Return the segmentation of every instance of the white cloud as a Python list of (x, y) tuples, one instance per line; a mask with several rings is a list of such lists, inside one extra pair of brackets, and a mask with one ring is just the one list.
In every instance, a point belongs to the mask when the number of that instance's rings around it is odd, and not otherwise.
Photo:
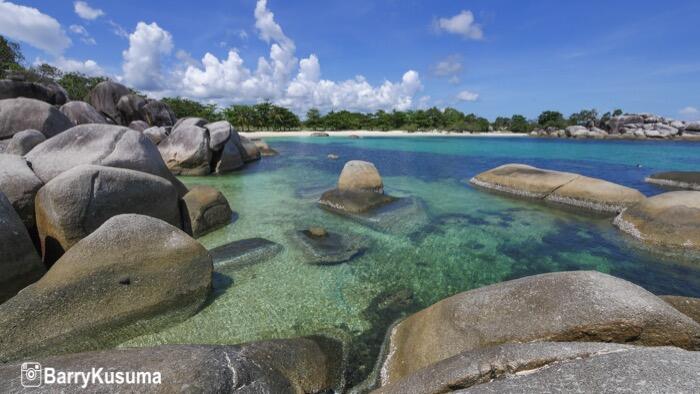
[(38, 58), (35, 60), (34, 65), (39, 65), (45, 63), (52, 65), (65, 72), (78, 72), (90, 76), (101, 76), (106, 75), (105, 71), (93, 60), (80, 61), (59, 56), (52, 61), (48, 61)]
[(80, 36), (81, 41), (89, 45), (96, 45), (96, 41), (82, 25), (76, 25), (74, 24), (69, 27), (70, 31)]
[(457, 99), (461, 101), (472, 102), (477, 101), (479, 97), (479, 94), (466, 90), (462, 90), (464, 91), (459, 92), (457, 96)]
[(686, 106), (688, 107), (683, 108), (677, 112), (689, 120), (693, 120), (700, 119), (700, 111), (698, 108), (690, 106)]
[(476, 24), (474, 16), (472, 12), (468, 10), (463, 10), (458, 14), (449, 18), (441, 18), (436, 21), (436, 29), (444, 31), (453, 34), (461, 35), (463, 37), (467, 39), (479, 40), (483, 38), (483, 31), (480, 25)]
[(452, 55), (438, 62), (434, 67), (434, 73), (436, 76), (443, 77), (451, 76), (459, 73), (462, 71), (463, 67), (460, 60), (458, 56)]
[(38, 9), (19, 5), (13, 3), (0, 0), (0, 34), (12, 39), (24, 42), (34, 47), (55, 55), (60, 55), (67, 48), (71, 45), (71, 41), (65, 33), (57, 20), (45, 14), (41, 13)]
[(129, 48), (123, 52), (124, 62), (122, 66), (123, 72), (122, 80), (137, 89), (150, 90), (156, 90), (162, 88), (164, 80), (161, 68), (161, 56), (170, 54), (173, 48), (172, 36), (155, 23), (147, 24), (143, 22), (139, 22), (136, 27), (135, 31), (129, 36)]
[(81, 18), (88, 20), (94, 20), (101, 16), (106, 14), (100, 9), (90, 7), (88, 3), (84, 1), (74, 1), (74, 10), (77, 15)]
[(117, 23), (112, 20), (109, 20), (108, 23), (112, 28), (112, 32), (119, 37), (127, 39), (129, 38), (129, 34), (121, 25)]
[(241, 40), (247, 40), (248, 38), (248, 33), (244, 30), (242, 29), (238, 31), (238, 35)]
[(375, 87), (362, 76), (343, 81), (322, 80), (319, 58), (313, 54), (299, 61), (295, 54), (295, 43), (285, 35), (280, 25), (275, 21), (273, 13), (268, 9), (266, 0), (258, 0), (255, 9), (255, 25), (260, 39), (271, 44), (269, 57), (259, 57), (255, 69), (247, 67), (236, 49), (229, 50), (226, 58), (220, 59), (208, 52), (202, 57), (201, 66), (189, 64), (184, 69), (173, 73), (173, 77), (179, 79), (176, 93), (188, 97), (228, 104), (232, 102), (251, 102), (269, 100), (302, 113), (313, 106), (325, 111), (335, 109), (346, 109), (360, 111), (373, 111), (379, 109), (408, 109), (414, 105), (414, 97), (422, 88), (419, 74), (412, 70), (407, 71), (399, 82), (386, 81)]

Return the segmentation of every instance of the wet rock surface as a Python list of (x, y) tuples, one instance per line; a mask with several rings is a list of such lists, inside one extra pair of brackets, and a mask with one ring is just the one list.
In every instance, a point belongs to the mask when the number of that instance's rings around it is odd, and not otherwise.
[(282, 245), (262, 238), (252, 238), (232, 242), (213, 248), (209, 252), (217, 268), (238, 269), (263, 262), (279, 254), (284, 248)]
[(196, 238), (229, 224), (233, 213), (227, 200), (220, 191), (212, 187), (199, 185), (191, 188), (183, 198), (189, 219), (190, 228), (194, 237)]
[(696, 172), (688, 171), (684, 172), (680, 171), (673, 171), (671, 172), (666, 172), (656, 173), (651, 175), (645, 179), (645, 182), (657, 185), (671, 189), (682, 189), (700, 191), (700, 172)]
[(367, 240), (362, 237), (350, 234), (341, 234), (329, 232), (322, 228), (314, 227), (308, 229), (297, 231), (292, 236), (302, 248), (307, 258), (307, 264), (328, 265), (337, 264), (349, 261), (362, 253), (367, 247)]

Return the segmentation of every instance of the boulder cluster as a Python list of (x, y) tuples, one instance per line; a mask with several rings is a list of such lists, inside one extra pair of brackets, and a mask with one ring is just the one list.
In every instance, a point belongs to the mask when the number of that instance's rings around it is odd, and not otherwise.
[(665, 139), (682, 138), (695, 139), (700, 138), (700, 122), (687, 122), (670, 119), (650, 114), (626, 114), (613, 117), (606, 122), (597, 126), (592, 124), (587, 126), (579, 125), (570, 126), (564, 129), (550, 127), (533, 131), (530, 135), (537, 136), (567, 138), (595, 138), (599, 139), (606, 138), (637, 139)]
[(646, 180), (653, 183), (689, 189), (685, 191), (671, 191), (648, 198), (637, 190), (603, 180), (572, 173), (541, 169), (521, 164), (506, 164), (474, 176), (469, 182), (476, 187), (498, 192), (557, 204), (598, 213), (616, 215), (613, 224), (624, 232), (648, 244), (661, 247), (673, 251), (687, 251), (700, 252), (700, 191), (696, 190), (697, 173), (662, 173), (653, 175)]

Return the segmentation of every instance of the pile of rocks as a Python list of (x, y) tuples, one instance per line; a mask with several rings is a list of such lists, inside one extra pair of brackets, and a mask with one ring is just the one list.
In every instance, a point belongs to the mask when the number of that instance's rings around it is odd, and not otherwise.
[(574, 125), (564, 129), (550, 128), (535, 130), (530, 135), (537, 136), (568, 138), (599, 138), (647, 139), (700, 138), (700, 122), (687, 122), (670, 119), (650, 114), (626, 114), (619, 116), (613, 117), (599, 128), (593, 125), (586, 126)]

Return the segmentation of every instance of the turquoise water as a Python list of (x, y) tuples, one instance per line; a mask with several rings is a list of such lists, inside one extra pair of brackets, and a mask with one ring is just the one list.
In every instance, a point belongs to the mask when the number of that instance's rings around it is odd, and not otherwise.
[[(268, 261), (238, 269), (217, 269), (214, 295), (206, 307), (191, 319), (158, 333), (134, 339), (124, 345), (137, 346), (171, 343), (233, 344), (247, 341), (323, 333), (346, 341), (350, 355), (350, 384), (358, 383), (370, 372), (388, 325), (397, 318), (420, 309), (450, 295), (477, 287), (538, 273), (567, 270), (593, 269), (627, 279), (657, 294), (700, 296), (700, 258), (675, 256), (648, 250), (612, 227), (611, 219), (493, 194), (474, 189), (463, 181), (482, 171), (510, 162), (520, 162), (546, 168), (577, 172), (634, 187), (650, 196), (663, 190), (642, 182), (645, 176), (658, 171), (700, 169), (700, 144), (683, 142), (572, 141), (519, 138), (368, 138), (359, 139), (331, 138), (271, 138), (266, 140), (281, 155), (260, 161), (233, 175), (182, 179), (187, 184), (209, 184), (221, 189), (238, 215), (234, 223), (199, 240), (210, 248), (235, 240), (260, 236), (284, 245), (284, 251)], [(387, 194), (417, 199), (410, 213), (383, 227), (369, 226), (322, 210), (314, 204), (322, 192), (333, 187), (345, 161), (355, 159), (373, 161), (382, 174)], [(363, 236), (368, 250), (351, 262), (330, 266), (309, 265), (294, 239), (294, 231), (320, 225), (332, 232)], [(329, 152), (341, 156), (336, 162), (326, 159)]]

